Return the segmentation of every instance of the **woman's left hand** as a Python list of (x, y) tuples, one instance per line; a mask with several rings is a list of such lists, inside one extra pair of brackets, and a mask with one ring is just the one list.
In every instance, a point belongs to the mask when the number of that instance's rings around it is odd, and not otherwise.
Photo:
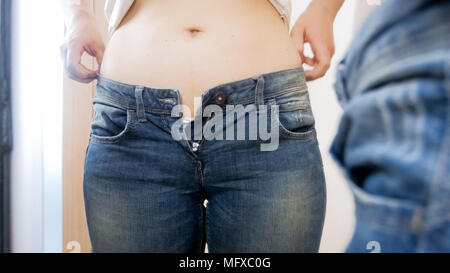
[[(325, 75), (330, 66), (331, 60), (335, 52), (335, 48), (333, 30), (334, 19), (341, 5), (338, 6), (336, 11), (319, 1), (312, 1), (312, 2), (305, 12), (297, 20), (291, 31), (291, 37), (296, 45), (303, 62), (312, 67), (312, 70), (306, 70), (305, 73), (306, 79), (309, 81), (317, 79)], [(304, 55), (304, 44), (308, 42), (311, 46), (314, 55), (313, 59)]]

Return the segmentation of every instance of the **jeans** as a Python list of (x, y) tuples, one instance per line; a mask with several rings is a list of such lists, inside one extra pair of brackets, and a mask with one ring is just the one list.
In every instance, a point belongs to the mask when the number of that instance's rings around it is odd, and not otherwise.
[[(318, 145), (303, 69), (299, 68), (270, 73), (217, 86), (204, 92), (201, 97), (201, 110), (212, 105), (221, 110), (229, 106), (245, 106), (246, 112), (242, 113), (226, 110), (227, 115), (197, 113), (192, 120), (185, 119), (175, 110), (180, 104), (180, 92), (176, 89), (161, 89), (121, 83), (99, 76), (93, 104), (95, 113), (92, 121), (90, 138), (86, 153), (84, 173), (84, 197), (89, 234), (94, 252), (142, 252), (195, 253), (204, 252), (206, 241), (210, 253), (251, 252), (318, 252), (325, 214), (326, 190), (321, 156)], [(258, 116), (258, 122), (279, 135), (276, 149), (263, 149), (270, 141), (258, 132), (256, 139), (250, 138), (252, 117)], [(215, 118), (216, 127), (213, 131), (217, 138), (206, 138), (204, 132), (196, 130), (195, 123), (207, 128)], [(216, 128), (228, 129), (237, 136), (245, 128), (245, 139), (218, 138), (222, 130)], [(181, 139), (174, 139), (174, 127), (186, 137)], [(268, 105), (278, 107), (278, 112), (262, 111)], [(245, 121), (244, 126), (238, 129), (238, 121)], [(259, 119), (266, 113), (267, 120)]]
[(408, 2), (391, 0), (374, 12), (365, 23), (339, 66), (336, 91), (344, 113), (330, 151), (345, 171), (354, 194), (356, 205), (356, 229), (346, 252), (450, 252), (450, 51), (450, 1), (414, 0)]

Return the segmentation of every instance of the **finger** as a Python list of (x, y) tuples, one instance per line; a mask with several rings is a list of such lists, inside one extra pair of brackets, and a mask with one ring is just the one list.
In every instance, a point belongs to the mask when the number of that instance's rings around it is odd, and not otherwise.
[(97, 72), (93, 70), (91, 70), (87, 68), (79, 61), (74, 60), (71, 56), (71, 54), (69, 50), (66, 69), (70, 78), (77, 81), (86, 83), (91, 81), (96, 78)]
[(329, 67), (329, 65), (327, 62), (323, 61), (323, 62), (316, 63), (313, 70), (305, 71), (305, 75), (307, 80), (310, 81), (315, 80), (325, 75)]
[(86, 51), (90, 56), (95, 57), (98, 65), (97, 73), (99, 71), (103, 60), (104, 52), (105, 49), (104, 44), (97, 43), (91, 47), (87, 47), (86, 50)]
[(68, 73), (70, 78), (82, 82), (89, 82), (96, 78), (97, 73), (96, 71), (87, 69), (81, 62), (81, 58), (85, 50), (81, 47), (73, 47), (67, 51), (66, 60), (66, 69)]
[(314, 65), (315, 67), (315, 60), (313, 58), (307, 57), (304, 55), (303, 56), (304, 63), (308, 65), (313, 67)]
[(328, 51), (325, 46), (319, 45), (315, 45), (313, 42), (312, 47), (312, 48), (314, 55), (314, 64), (311, 66), (314, 66), (313, 70), (312, 70), (305, 72), (305, 73), (307, 80), (314, 80), (324, 76), (329, 68), (330, 66), (331, 56), (331, 52)]
[(103, 60), (104, 52), (104, 46), (103, 46), (100, 45), (95, 48), (95, 55), (98, 66), (98, 71), (100, 71), (101, 65)]

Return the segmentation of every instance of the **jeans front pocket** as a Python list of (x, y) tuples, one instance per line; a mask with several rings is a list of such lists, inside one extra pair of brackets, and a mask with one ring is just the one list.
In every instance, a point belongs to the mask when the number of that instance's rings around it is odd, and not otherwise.
[(98, 143), (116, 143), (126, 136), (134, 125), (136, 119), (134, 110), (121, 108), (108, 103), (98, 102), (94, 102), (94, 117), (91, 123), (90, 141)]
[(278, 119), (280, 138), (301, 139), (309, 139), (315, 137), (315, 120), (311, 109), (308, 92), (307, 90), (296, 90), (278, 96), (268, 101), (268, 106), (277, 105), (278, 107), (278, 113), (273, 113), (272, 117)]

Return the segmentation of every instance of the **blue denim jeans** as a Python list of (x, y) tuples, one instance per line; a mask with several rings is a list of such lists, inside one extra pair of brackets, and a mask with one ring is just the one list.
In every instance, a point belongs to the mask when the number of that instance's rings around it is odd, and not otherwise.
[[(302, 68), (270, 73), (217, 86), (204, 92), (201, 97), (202, 110), (213, 104), (224, 110), (227, 105), (246, 106), (247, 113), (225, 115), (216, 125), (230, 128), (237, 135), (237, 122), (244, 119), (245, 139), (206, 139), (195, 134), (195, 122), (199, 120), (204, 129), (217, 115), (196, 115), (194, 119), (183, 122), (180, 131), (187, 137), (176, 140), (173, 135), (173, 127), (183, 121), (182, 114), (174, 114), (173, 108), (180, 105), (180, 92), (176, 89), (162, 89), (124, 84), (99, 76), (93, 104), (95, 112), (91, 125), (90, 141), (86, 153), (84, 179), (84, 196), (89, 233), (94, 252), (143, 252), (194, 253), (203, 252), (207, 241), (209, 252), (318, 252), (325, 214), (326, 192), (321, 156), (318, 146), (308, 93)], [(280, 134), (277, 148), (265, 151), (260, 146), (270, 141), (259, 136), (255, 139), (248, 138), (251, 113), (262, 116), (264, 105), (278, 106), (277, 117), (268, 111), (267, 127)]]
[(336, 90), (344, 112), (331, 152), (346, 171), (356, 202), (356, 231), (346, 251), (354, 252), (450, 252), (450, 15), (450, 1), (413, 0), (409, 1), (390, 0), (371, 15), (357, 35), (344, 59), (340, 62)]

